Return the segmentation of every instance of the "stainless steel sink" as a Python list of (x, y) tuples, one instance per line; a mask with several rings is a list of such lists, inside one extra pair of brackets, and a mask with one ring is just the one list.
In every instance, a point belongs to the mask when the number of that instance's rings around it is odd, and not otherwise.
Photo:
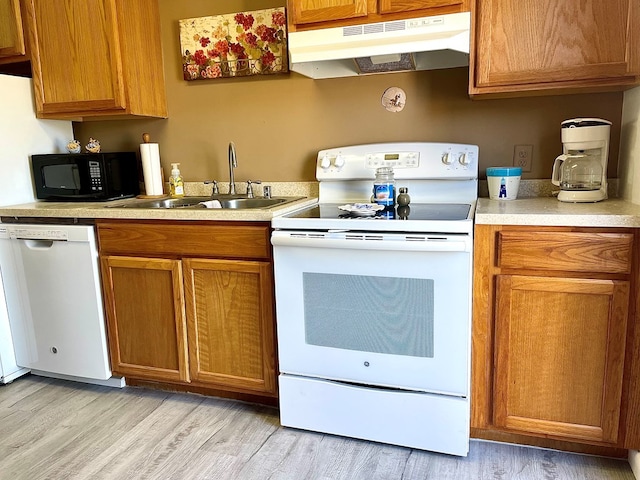
[(208, 205), (212, 200), (218, 200), (222, 209), (254, 209), (269, 208), (274, 206), (292, 202), (300, 199), (304, 197), (283, 197), (261, 198), (247, 198), (246, 196), (236, 195), (221, 194), (212, 196), (189, 196), (177, 198), (164, 198), (158, 199), (129, 201), (124, 203), (109, 205), (110, 208), (161, 209), (168, 209), (181, 208), (179, 209), (216, 208)]
[(180, 208), (195, 206), (210, 199), (209, 197), (182, 197), (180, 198), (166, 198), (154, 200), (145, 200), (129, 204), (121, 205), (125, 208), (146, 208), (157, 209)]
[(233, 199), (219, 200), (223, 208), (228, 209), (245, 209), (266, 208), (286, 202), (287, 198), (239, 198)]

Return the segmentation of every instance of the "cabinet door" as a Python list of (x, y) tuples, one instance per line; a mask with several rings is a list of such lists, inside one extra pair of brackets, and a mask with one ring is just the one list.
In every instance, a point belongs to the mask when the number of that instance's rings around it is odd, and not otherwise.
[(186, 327), (182, 281), (181, 261), (149, 258), (106, 256), (101, 258), (103, 290), (108, 327), (109, 346), (113, 372), (124, 376), (165, 381), (189, 382), (186, 347)]
[(510, 0), (475, 0), (476, 28), (473, 49), (471, 93), (482, 93), (482, 87), (496, 87), (494, 91), (521, 91), (551, 88), (565, 82), (567, 87), (592, 86), (618, 84), (633, 84), (639, 72), (638, 60), (640, 53), (632, 37), (640, 26), (637, 1), (633, 0), (567, 0), (560, 2), (553, 0), (541, 0), (533, 2), (514, 2)]
[(45, 114), (52, 113), (90, 111), (124, 111), (126, 104), (123, 82), (123, 70), (118, 38), (115, 0), (27, 0), (32, 24), (32, 64), (37, 110)]
[(23, 0), (29, 29), (29, 42), (37, 116), (42, 118), (82, 120), (86, 117), (125, 118), (167, 116), (158, 0)]
[(187, 313), (190, 371), (193, 380), (217, 386), (260, 392), (273, 393), (276, 389), (274, 315), (271, 266), (268, 262), (195, 259), (183, 259)]
[(23, 31), (22, 19), (19, 0), (0, 0), (0, 58), (17, 56), (18, 57), (24, 56), (26, 52)]
[(289, 0), (289, 8), (293, 24), (303, 24), (363, 17), (366, 17), (368, 13), (367, 0)]
[(411, 11), (437, 7), (461, 5), (464, 3), (463, 0), (379, 0), (379, 12), (383, 14)]
[(542, 434), (581, 440), (615, 443), (618, 437), (629, 289), (629, 282), (608, 280), (501, 275), (497, 279), (496, 348), (494, 380), (494, 425), (516, 432)]

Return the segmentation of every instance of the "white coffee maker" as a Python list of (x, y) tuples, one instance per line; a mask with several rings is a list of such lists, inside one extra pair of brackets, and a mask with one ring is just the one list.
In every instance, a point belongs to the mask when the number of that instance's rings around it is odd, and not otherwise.
[(607, 198), (607, 166), (611, 121), (595, 118), (576, 118), (561, 122), (561, 137), (563, 145), (563, 154), (556, 158), (553, 166), (552, 183), (561, 188), (557, 200), (565, 202), (597, 202)]

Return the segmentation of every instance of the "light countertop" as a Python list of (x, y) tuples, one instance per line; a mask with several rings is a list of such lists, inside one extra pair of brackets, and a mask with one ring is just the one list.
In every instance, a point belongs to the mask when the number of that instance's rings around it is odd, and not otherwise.
[[(237, 221), (269, 221), (275, 216), (286, 214), (317, 203), (317, 185), (313, 182), (303, 183), (280, 184), (272, 183), (272, 197), (301, 197), (297, 200), (268, 208), (252, 209), (214, 209), (208, 208), (196, 209), (182, 208), (156, 209), (118, 208), (113, 206), (139, 201), (135, 199), (115, 200), (108, 202), (57, 202), (41, 201), (18, 205), (4, 206), (0, 207), (0, 216), (19, 218), (67, 218), (88, 219), (109, 218), (146, 220), (150, 219), (167, 220), (214, 220)], [(210, 194), (210, 190), (206, 192), (196, 189), (187, 189), (187, 196), (202, 196)]]
[[(271, 183), (273, 196), (303, 197), (296, 201), (263, 209), (156, 209), (112, 208), (113, 205), (136, 201), (135, 199), (123, 200), (115, 200), (111, 202), (47, 202), (41, 201), (25, 204), (0, 207), (0, 216), (26, 218), (66, 218), (89, 219), (108, 218), (131, 219), (261, 221), (270, 221), (273, 217), (286, 214), (315, 204), (318, 200), (318, 186), (316, 182), (286, 182), (282, 183)], [(556, 197), (544, 196), (537, 196), (506, 200), (493, 200), (482, 197), (478, 199), (475, 215), (475, 224), (607, 227), (640, 227), (640, 205), (616, 198), (594, 203), (569, 203), (559, 202)], [(204, 196), (210, 193), (210, 187), (195, 182), (185, 184), (188, 196)]]
[(488, 198), (479, 198), (475, 215), (475, 224), (516, 225), (567, 226), (602, 227), (640, 227), (640, 205), (616, 198), (594, 203), (567, 203), (558, 201), (556, 197), (537, 197), (533, 198), (520, 198), (513, 200), (492, 200)]
[(0, 216), (6, 217), (57, 218), (79, 218), (86, 219), (111, 218), (149, 220), (153, 219), (162, 220), (214, 220), (237, 221), (270, 221), (274, 216), (286, 214), (317, 203), (317, 198), (300, 198), (302, 199), (268, 208), (252, 209), (215, 209), (204, 208), (200, 209), (176, 208), (141, 209), (137, 208), (113, 208), (108, 205), (114, 203), (123, 204), (123, 199), (112, 202), (84, 202), (80, 203), (58, 202), (40, 202), (4, 207), (0, 207)]

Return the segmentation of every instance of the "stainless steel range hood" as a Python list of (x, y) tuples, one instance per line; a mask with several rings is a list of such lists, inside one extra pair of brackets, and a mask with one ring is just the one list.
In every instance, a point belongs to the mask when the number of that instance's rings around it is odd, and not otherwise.
[(468, 65), (470, 34), (470, 12), (361, 25), (296, 32), (291, 32), (288, 39), (290, 70), (315, 79), (334, 78), (379, 73), (450, 68)]

